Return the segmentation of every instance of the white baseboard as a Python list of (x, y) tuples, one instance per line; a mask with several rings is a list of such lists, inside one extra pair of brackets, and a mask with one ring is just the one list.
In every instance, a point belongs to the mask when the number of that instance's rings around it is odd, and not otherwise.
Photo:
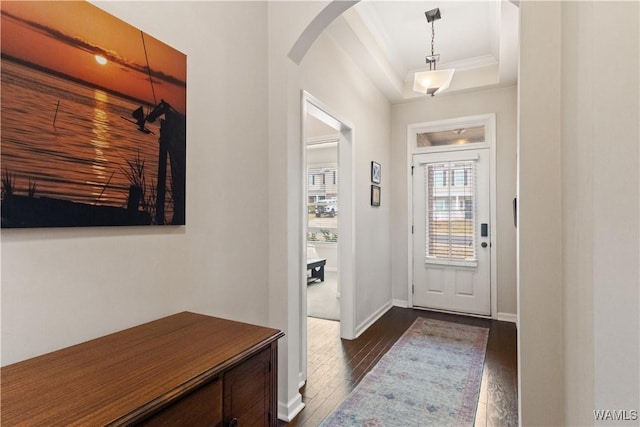
[(409, 304), (407, 300), (403, 300), (393, 299), (392, 301), (392, 305), (398, 307), (405, 308), (409, 308)]
[(302, 397), (300, 393), (296, 393), (296, 396), (290, 400), (288, 404), (284, 404), (278, 401), (278, 419), (279, 419), (288, 423), (294, 419), (305, 406), (305, 405), (302, 401)]
[(517, 323), (517, 316), (516, 314), (508, 313), (499, 313), (501, 312), (497, 313), (497, 320), (502, 321), (514, 323), (518, 324)]
[(393, 306), (391, 301), (386, 303), (363, 322), (358, 326), (356, 328), (355, 338), (357, 338), (365, 331), (383, 315)]

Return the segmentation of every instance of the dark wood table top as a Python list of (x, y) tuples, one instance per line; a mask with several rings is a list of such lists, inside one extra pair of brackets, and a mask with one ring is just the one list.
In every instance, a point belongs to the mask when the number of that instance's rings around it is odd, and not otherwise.
[(284, 335), (278, 330), (187, 312), (183, 312), (80, 344), (1, 368), (1, 401), (2, 425), (122, 425), (138, 419), (215, 377), (228, 368)]

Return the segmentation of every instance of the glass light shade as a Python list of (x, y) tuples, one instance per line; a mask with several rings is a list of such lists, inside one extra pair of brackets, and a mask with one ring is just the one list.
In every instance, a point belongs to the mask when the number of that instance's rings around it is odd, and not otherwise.
[(414, 76), (414, 86), (412, 90), (429, 95), (434, 95), (445, 90), (449, 87), (451, 81), (455, 70), (453, 69), (447, 69), (443, 70), (437, 70), (416, 72)]

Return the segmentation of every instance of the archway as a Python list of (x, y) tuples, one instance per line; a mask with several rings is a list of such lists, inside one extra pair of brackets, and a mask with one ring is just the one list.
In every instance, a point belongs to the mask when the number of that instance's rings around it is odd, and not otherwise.
[[(293, 419), (304, 407), (299, 390), (304, 380), (302, 365), (307, 362), (303, 349), (306, 334), (301, 321), (304, 314), (300, 284), (307, 272), (302, 267), (306, 253), (303, 243), (303, 228), (301, 223), (304, 191), (302, 178), (303, 164), (302, 124), (301, 115), (303, 99), (298, 66), (314, 42), (333, 21), (358, 1), (334, 1), (318, 11), (315, 2), (297, 4), (298, 9), (293, 10), (277, 3), (272, 5), (273, 9), (270, 13), (270, 25), (279, 28), (294, 17), (310, 23), (302, 31), (296, 34), (289, 30), (275, 31), (270, 41), (269, 91), (270, 129), (269, 141), (270, 243), (270, 322), (273, 326), (286, 330), (287, 336), (281, 342), (281, 349), (279, 353), (278, 418), (287, 421)], [(286, 310), (282, 309), (286, 300)]]

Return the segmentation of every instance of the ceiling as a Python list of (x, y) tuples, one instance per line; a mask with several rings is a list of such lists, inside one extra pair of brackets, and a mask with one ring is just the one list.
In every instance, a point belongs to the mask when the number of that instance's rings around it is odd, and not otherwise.
[(426, 95), (413, 92), (413, 72), (428, 69), (424, 57), (431, 52), (431, 24), (427, 23), (424, 12), (439, 7), (442, 19), (435, 21), (435, 53), (440, 55), (438, 69), (455, 68), (455, 73), (449, 89), (442, 94), (490, 86), (515, 84), (517, 77), (518, 49), (518, 6), (506, 0), (448, 1), (391, 1), (363, 0), (338, 17), (327, 29), (327, 33), (370, 77), (391, 102), (398, 102)]

